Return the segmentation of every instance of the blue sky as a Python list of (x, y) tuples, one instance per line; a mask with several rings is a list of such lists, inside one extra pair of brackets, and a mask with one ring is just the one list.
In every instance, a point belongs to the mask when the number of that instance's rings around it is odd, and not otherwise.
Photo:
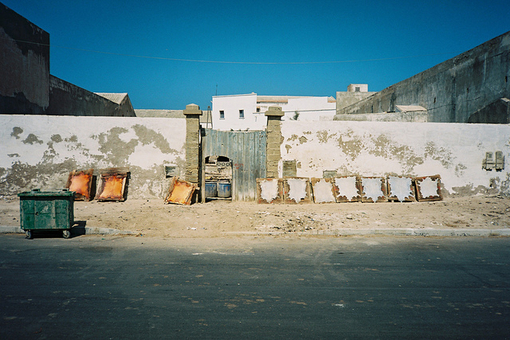
[(306, 95), (335, 96), (337, 91), (345, 91), (349, 83), (369, 83), (369, 91), (379, 91), (510, 30), (510, 0), (420, 1), (342, 1), (304, 0), (240, 1), (222, 0), (210, 1), (188, 0), (145, 1), (71, 0), (0, 0), (0, 1), (50, 34), (50, 74), (93, 92), (128, 92), (135, 109), (184, 109), (187, 104), (194, 103), (206, 110), (214, 95), (240, 94), (255, 92), (261, 95)]

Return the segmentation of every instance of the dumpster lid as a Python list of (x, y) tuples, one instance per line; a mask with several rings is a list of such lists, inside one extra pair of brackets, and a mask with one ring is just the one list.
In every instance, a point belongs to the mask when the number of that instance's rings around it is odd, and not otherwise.
[(33, 190), (20, 193), (18, 193), (17, 197), (35, 197), (33, 196), (42, 197), (48, 197), (57, 196), (70, 197), (75, 195), (75, 191), (69, 191), (68, 189), (64, 189), (53, 191), (42, 191), (39, 189), (33, 189)]

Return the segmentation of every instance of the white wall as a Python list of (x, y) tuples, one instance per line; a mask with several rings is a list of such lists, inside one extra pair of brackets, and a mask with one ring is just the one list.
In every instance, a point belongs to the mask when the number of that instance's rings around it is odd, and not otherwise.
[(285, 114), (282, 120), (293, 120), (298, 112), (297, 119), (299, 121), (310, 121), (329, 120), (333, 120), (333, 118), (336, 113), (336, 102), (328, 102), (328, 97), (298, 97), (296, 98), (289, 98), (288, 103), (283, 105), (282, 108)]
[[(270, 106), (281, 106), (285, 115), (281, 120), (293, 120), (297, 112), (299, 113), (298, 117), (298, 121), (309, 121), (332, 120), (336, 112), (336, 102), (328, 103), (328, 97), (289, 97), (287, 103), (270, 103), (266, 102), (257, 104), (257, 94), (253, 93), (244, 95), (218, 96), (213, 97), (212, 113), (213, 119), (213, 128), (220, 130), (262, 130), (266, 128), (267, 124), (267, 119), (265, 113)], [(244, 108), (244, 119), (239, 119), (239, 110)], [(225, 119), (220, 119), (220, 110), (224, 111)], [(257, 107), (261, 109), (257, 114)]]
[[(267, 119), (263, 113), (257, 114), (253, 114), (256, 112), (257, 96), (256, 94), (252, 93), (253, 94), (225, 96), (214, 96), (212, 103), (212, 110), (213, 128), (217, 130), (245, 130), (248, 128), (251, 130), (262, 130), (266, 125)], [(239, 119), (239, 110), (244, 109), (244, 119)], [(220, 119), (220, 111), (224, 111), (224, 119)]]
[(173, 164), (177, 165), (178, 172), (182, 175), (185, 170), (185, 143), (186, 119), (159, 118), (48, 116), (0, 115), (0, 195), (10, 195), (35, 188), (46, 190), (55, 190), (65, 187), (69, 171), (92, 168), (96, 170), (111, 167), (129, 167), (131, 174), (128, 198), (140, 198), (163, 197), (168, 184), (164, 174), (164, 165)]
[[(510, 125), (434, 123), (352, 122), (316, 122), (312, 125), (306, 122), (284, 121), (282, 125), (283, 142), (281, 146), (282, 160), (298, 160), (297, 177), (323, 177), (323, 170), (336, 170), (339, 175), (386, 176), (390, 174), (398, 175), (425, 176), (439, 174), (447, 194), (473, 194), (490, 190), (510, 194), (510, 174), (509, 170), (510, 150)], [(502, 151), (506, 159), (505, 169), (501, 172), (482, 170), (482, 163), (485, 153), (489, 152)]]

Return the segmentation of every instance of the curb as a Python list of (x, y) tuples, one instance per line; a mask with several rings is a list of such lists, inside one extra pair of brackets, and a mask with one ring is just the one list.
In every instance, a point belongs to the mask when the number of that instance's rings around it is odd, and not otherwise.
[[(126, 231), (110, 228), (104, 228), (86, 227), (82, 228), (78, 227), (74, 227), (71, 232), (74, 235), (136, 235), (136, 233), (131, 231)], [(26, 233), (18, 226), (0, 226), (0, 234), (5, 233)]]
[[(427, 236), (450, 237), (510, 237), (510, 228), (502, 229), (424, 229), (401, 228), (397, 229), (345, 229), (323, 230), (312, 232), (260, 232), (256, 231), (250, 232), (224, 232), (225, 235), (268, 236), (287, 235), (310, 236)], [(90, 227), (78, 228), (74, 227), (72, 233), (75, 235), (136, 235), (139, 233), (109, 228), (100, 228)], [(0, 226), (0, 234), (5, 233), (25, 233), (19, 226)]]
[(401, 228), (399, 229), (346, 229), (324, 230), (313, 232), (229, 232), (222, 233), (224, 234), (234, 235), (267, 236), (289, 235), (308, 236), (427, 236), (450, 237), (510, 237), (510, 229), (457, 229), (453, 230), (447, 229), (423, 229)]

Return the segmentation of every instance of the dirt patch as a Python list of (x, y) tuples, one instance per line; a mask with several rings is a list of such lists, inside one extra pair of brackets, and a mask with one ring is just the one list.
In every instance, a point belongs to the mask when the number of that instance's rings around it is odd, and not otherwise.
[[(343, 203), (294, 205), (288, 204), (259, 204), (252, 202), (213, 201), (203, 204), (196, 204), (189, 206), (166, 204), (161, 200), (128, 200), (124, 202), (75, 202), (75, 220), (84, 223), (87, 227), (110, 228), (131, 231), (143, 236), (185, 238), (237, 235), (241, 232), (264, 235), (285, 233), (289, 235), (306, 234), (315, 234), (319, 231), (341, 229), (371, 229), (394, 228), (441, 229), (470, 228), (475, 229), (498, 229), (510, 227), (510, 199), (502, 196), (449, 197), (443, 201), (424, 203)], [(0, 226), (19, 226), (19, 199), (5, 196), (0, 202)]]

